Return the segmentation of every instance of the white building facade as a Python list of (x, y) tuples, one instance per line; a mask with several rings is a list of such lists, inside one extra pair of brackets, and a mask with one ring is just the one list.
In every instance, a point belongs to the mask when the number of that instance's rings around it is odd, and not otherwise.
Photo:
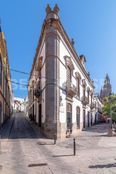
[(14, 96), (13, 103), (13, 108), (14, 112), (24, 112), (25, 110), (25, 103), (23, 98), (15, 97)]
[(43, 25), (38, 45), (31, 72), (29, 81), (28, 94), (28, 98), (29, 116), (36, 122), (43, 132), (46, 135), (50, 138), (65, 138), (69, 134), (73, 135), (78, 133), (78, 131), (84, 130), (88, 127), (92, 126), (95, 122), (96, 117), (95, 100), (93, 93), (94, 93), (94, 87), (93, 82), (90, 78), (90, 75), (87, 71), (85, 65), (86, 59), (84, 55), (78, 56), (75, 50), (74, 46), (74, 42), (70, 41), (61, 23), (58, 15), (59, 9), (57, 5), (52, 10), (48, 4), (46, 11), (46, 18)]

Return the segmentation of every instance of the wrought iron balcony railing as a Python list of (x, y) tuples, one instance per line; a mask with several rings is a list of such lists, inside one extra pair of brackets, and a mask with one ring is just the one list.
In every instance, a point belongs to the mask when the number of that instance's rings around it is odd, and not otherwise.
[(81, 100), (82, 104), (86, 106), (89, 102), (87, 97), (86, 96), (82, 96)]
[(35, 89), (34, 92), (35, 97), (39, 98), (41, 96), (42, 92), (42, 90), (40, 89)]
[(34, 95), (38, 98), (41, 94), (41, 84), (40, 86), (41, 83), (39, 79), (37, 79), (34, 89)]
[(77, 91), (75, 85), (72, 84), (72, 82), (66, 82), (66, 87), (67, 95), (70, 95), (68, 96), (74, 97), (77, 93)]
[(90, 108), (93, 109), (95, 108), (95, 103), (91, 103)]

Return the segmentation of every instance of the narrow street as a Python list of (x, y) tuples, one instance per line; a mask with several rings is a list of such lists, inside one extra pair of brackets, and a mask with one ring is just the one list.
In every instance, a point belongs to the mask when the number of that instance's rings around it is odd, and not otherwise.
[(0, 131), (1, 136), (0, 147), (0, 174), (43, 174), (86, 174), (115, 174), (116, 172), (115, 167), (116, 169), (116, 137), (107, 137), (107, 130), (109, 125), (105, 124), (101, 124), (94, 126), (86, 131), (81, 132), (76, 139), (76, 156), (73, 156), (73, 138), (66, 139), (65, 141), (57, 141), (57, 145), (54, 145), (54, 141), (44, 138), (41, 134), (39, 128), (35, 125), (26, 117), (21, 113), (16, 113), (12, 118), (5, 123), (3, 127)]

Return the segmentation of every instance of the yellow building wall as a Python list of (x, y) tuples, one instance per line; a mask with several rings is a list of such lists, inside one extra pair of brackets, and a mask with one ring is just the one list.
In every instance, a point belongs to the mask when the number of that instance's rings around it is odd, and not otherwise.
[(4, 36), (4, 34), (2, 31), (0, 34), (0, 56), (2, 64), (2, 77), (1, 76), (0, 78), (2, 78), (2, 82), (2, 86), (0, 86), (0, 108), (1, 106), (0, 111), (0, 127), (3, 123), (3, 122), (9, 118), (11, 114), (11, 105), (10, 100), (12, 96), (12, 90), (11, 86), (10, 71), (8, 61), (8, 57), (6, 43)]

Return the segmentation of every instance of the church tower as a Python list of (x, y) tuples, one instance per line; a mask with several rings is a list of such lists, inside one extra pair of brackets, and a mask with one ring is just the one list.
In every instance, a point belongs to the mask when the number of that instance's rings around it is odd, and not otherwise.
[(108, 75), (107, 73), (104, 81), (103, 89), (101, 89), (100, 93), (100, 97), (103, 101), (103, 98), (108, 96), (111, 95), (112, 91), (112, 88), (110, 83), (110, 79)]

